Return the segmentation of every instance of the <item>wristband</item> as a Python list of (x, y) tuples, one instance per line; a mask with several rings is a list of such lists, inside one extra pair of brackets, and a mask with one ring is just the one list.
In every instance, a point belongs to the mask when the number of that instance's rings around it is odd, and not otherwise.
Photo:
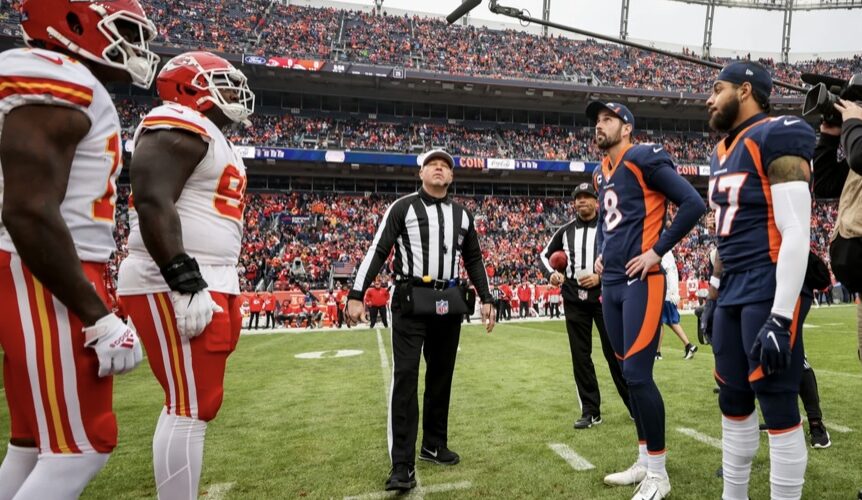
[(709, 280), (709, 284), (717, 290), (720, 289), (720, 278), (716, 276), (712, 276)]
[(201, 274), (196, 260), (185, 253), (181, 253), (169, 261), (160, 271), (167, 284), (172, 291), (188, 294), (192, 294), (202, 290), (208, 286)]

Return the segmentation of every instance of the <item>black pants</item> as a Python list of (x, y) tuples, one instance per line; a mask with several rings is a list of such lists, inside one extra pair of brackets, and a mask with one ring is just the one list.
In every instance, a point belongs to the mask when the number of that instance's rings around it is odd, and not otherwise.
[(602, 313), (602, 304), (598, 302), (568, 302), (564, 302), (566, 324), (572, 359), (574, 377), (580, 399), (582, 416), (589, 415), (596, 416), (601, 414), (601, 398), (594, 365), (591, 358), (592, 348), (592, 325), (594, 321), (598, 330), (603, 353), (606, 360), (614, 383), (619, 394), (630, 413), (629, 393), (620, 365), (616, 358), (608, 337)]
[(461, 315), (438, 317), (420, 317), (401, 314), (396, 295), (392, 308), (392, 345), (394, 368), (394, 378), (390, 396), (391, 440), (390, 457), (393, 464), (415, 464), (415, 458), (419, 416), (418, 397), (418, 383), (420, 356), (424, 355), (426, 367), (422, 425), (423, 429), (422, 445), (430, 449), (448, 446), (448, 418), (451, 387), (460, 332)]
[(370, 306), (370, 328), (374, 328), (377, 321), (379, 314), (384, 327), (388, 327), (386, 306)]
[(800, 385), (799, 396), (802, 401), (809, 422), (813, 420), (815, 421), (822, 420), (822, 411), (820, 405), (820, 401), (818, 388), (815, 374), (806, 357), (803, 364), (802, 380)]
[(253, 329), (258, 329), (259, 327), (259, 320), (260, 312), (251, 312), (248, 327), (250, 329), (255, 328)]
[(519, 317), (522, 318), (529, 317), (530, 315), (529, 310), (531, 305), (527, 302), (522, 301), (520, 302), (519, 311)]
[(561, 313), (560, 312), (560, 304), (558, 303), (551, 303), (549, 304), (550, 310), (549, 317), (554, 318), (554, 317), (559, 318)]
[[(345, 324), (345, 311), (342, 307), (337, 310), (337, 327), (340, 328)], [(350, 329), (350, 325), (346, 325), (349, 327)]]
[(267, 311), (265, 312), (266, 316), (266, 321), (265, 328), (270, 328), (270, 322), (271, 324), (274, 329), (276, 325), (274, 314), (275, 313), (271, 311)]

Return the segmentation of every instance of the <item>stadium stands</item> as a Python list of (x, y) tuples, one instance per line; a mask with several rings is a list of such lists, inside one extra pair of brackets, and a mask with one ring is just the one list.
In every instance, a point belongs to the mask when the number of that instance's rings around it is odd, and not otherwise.
[[(684, 62), (665, 56), (612, 44), (554, 36), (545, 38), (518, 30), (495, 30), (483, 27), (448, 25), (440, 18), (376, 15), (361, 12), (296, 6), (262, 0), (243, 0), (231, 2), (208, 0), (156, 0), (149, 3), (149, 10), (161, 33), (156, 44), (197, 49), (202, 48), (237, 54), (300, 57), (400, 66), (457, 75), (473, 75), (500, 78), (575, 81), (590, 81), (594, 85), (664, 91), (709, 92), (716, 73), (713, 69)], [(862, 70), (862, 60), (858, 55), (848, 59), (805, 61), (787, 65), (770, 60), (762, 60), (780, 79), (796, 83), (803, 72), (826, 72), (843, 78)], [(17, 0), (0, 0), (0, 34), (10, 36), (18, 35)], [(788, 93), (785, 89), (777, 88), (776, 93)]]

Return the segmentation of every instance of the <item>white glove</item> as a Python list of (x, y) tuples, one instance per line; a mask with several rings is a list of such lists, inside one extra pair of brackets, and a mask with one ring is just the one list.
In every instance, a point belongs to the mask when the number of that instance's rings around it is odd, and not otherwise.
[(182, 337), (192, 338), (200, 335), (211, 321), (214, 313), (219, 312), (223, 312), (223, 310), (212, 298), (210, 294), (207, 290), (202, 290), (192, 294), (187, 294), (174, 291), (170, 294), (173, 306), (179, 333)]
[(85, 336), (85, 347), (92, 348), (96, 351), (99, 363), (98, 377), (103, 377), (126, 373), (135, 368), (142, 359), (142, 350), (140, 341), (135, 331), (114, 314), (110, 314), (101, 318), (92, 326), (83, 328)]

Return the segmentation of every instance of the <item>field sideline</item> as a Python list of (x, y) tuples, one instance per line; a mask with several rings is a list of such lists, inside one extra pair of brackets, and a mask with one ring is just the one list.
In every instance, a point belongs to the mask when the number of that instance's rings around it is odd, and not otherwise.
[[(391, 360), (388, 330), (353, 330), (291, 334), (244, 335), (228, 366), (224, 404), (219, 417), (209, 426), (201, 498), (385, 498), (382, 489), (389, 467), (386, 445), (386, 410)], [(628, 467), (636, 456), (634, 428), (616, 394), (594, 338), (594, 357), (602, 390), (604, 423), (590, 430), (573, 431), (572, 423), (579, 415), (564, 324), (557, 321), (500, 324), (490, 336), (476, 323), (464, 326), (455, 377), (450, 418), (450, 447), (462, 455), (462, 464), (448, 468), (421, 462), (416, 465), (420, 486), (409, 498), (536, 498), (629, 499), (633, 488), (612, 488), (602, 485), (603, 474)], [(862, 422), (860, 408), (862, 368), (856, 358), (855, 309), (837, 307), (813, 309), (806, 323), (806, 348), (820, 387), (824, 416), (834, 444), (828, 450), (810, 450), (804, 499), (849, 499), (862, 487)], [(655, 372), (667, 408), (668, 467), (673, 487), (671, 499), (719, 498), (722, 484), (713, 474), (720, 463), (720, 422), (712, 374), (713, 362), (709, 346), (702, 346), (692, 361), (682, 360), (682, 345), (669, 330)], [(155, 498), (151, 464), (151, 438), (162, 401), (161, 391), (145, 364), (136, 371), (116, 380), (115, 405), (120, 427), (120, 445), (105, 468), (84, 493), (84, 498), (113, 499)], [(768, 458), (765, 434), (753, 470), (751, 498), (768, 498)], [(693, 316), (683, 316), (683, 327), (696, 340)], [(8, 430), (8, 409), (2, 404), (0, 426)], [(297, 359), (297, 353), (325, 353)]]

